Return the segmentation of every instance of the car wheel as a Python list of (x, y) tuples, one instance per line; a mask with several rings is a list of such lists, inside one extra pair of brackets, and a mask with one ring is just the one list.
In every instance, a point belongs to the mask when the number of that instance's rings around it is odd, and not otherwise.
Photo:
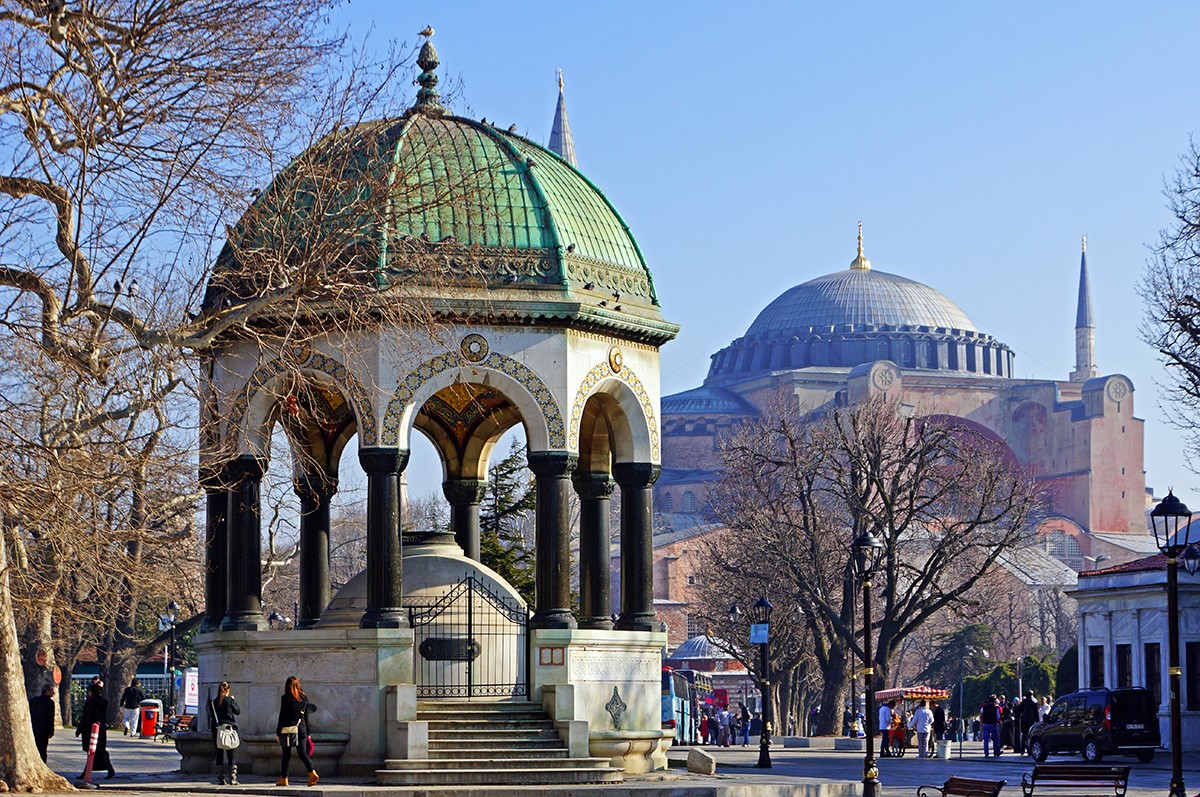
[(1082, 754), (1084, 760), (1090, 763), (1099, 763), (1102, 759), (1103, 755), (1096, 740), (1094, 739), (1087, 739), (1084, 744)]
[(1155, 750), (1139, 750), (1137, 753), (1137, 760), (1142, 763), (1151, 763), (1155, 754)]
[(1029, 751), (1031, 757), (1037, 762), (1044, 762), (1048, 756), (1048, 752), (1042, 739), (1035, 739), (1030, 742)]

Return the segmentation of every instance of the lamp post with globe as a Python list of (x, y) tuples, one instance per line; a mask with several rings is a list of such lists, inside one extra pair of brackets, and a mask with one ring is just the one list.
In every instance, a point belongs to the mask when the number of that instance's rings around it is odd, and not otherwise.
[(864, 678), (866, 709), (865, 723), (866, 729), (866, 746), (863, 773), (863, 797), (882, 797), (882, 787), (878, 777), (878, 767), (874, 754), (874, 738), (873, 723), (875, 716), (873, 681), (874, 670), (871, 637), (871, 580), (884, 548), (884, 543), (869, 531), (864, 531), (853, 541), (851, 549), (854, 572), (862, 584), (864, 640), (863, 644)]
[(1192, 545), (1200, 542), (1200, 533), (1194, 532), (1191, 522), (1192, 512), (1169, 490), (1168, 494), (1150, 513), (1156, 543), (1166, 557), (1167, 584), (1170, 704), (1171, 774), (1169, 797), (1186, 797), (1186, 789), (1183, 778), (1181, 749), (1182, 739), (1180, 694), (1181, 684), (1181, 668), (1179, 646), (1178, 565), (1182, 553), (1186, 567), (1193, 575), (1200, 562), (1200, 556), (1195, 555)]
[[(773, 728), (773, 707), (769, 687), (769, 624), (774, 605), (763, 595), (750, 609), (750, 618), (751, 624), (749, 640), (750, 644), (758, 644), (760, 656), (760, 681), (762, 685), (762, 712), (758, 761), (755, 766), (759, 768), (772, 768), (770, 756), (771, 733)], [(729, 610), (730, 621), (735, 625), (739, 622), (743, 614), (742, 610), (735, 603)]]

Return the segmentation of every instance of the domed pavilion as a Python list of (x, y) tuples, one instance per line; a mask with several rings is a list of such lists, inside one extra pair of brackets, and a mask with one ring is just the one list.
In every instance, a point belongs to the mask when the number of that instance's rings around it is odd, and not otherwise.
[[(207, 496), (206, 622), (199, 638), (201, 699), (227, 679), (243, 704), (243, 737), (272, 742), (282, 679), (296, 673), (319, 710), (314, 724), (345, 748), (336, 766), (345, 773), (376, 771), (387, 759), (429, 759), (432, 729), (419, 713), (438, 701), (533, 703), (546, 708), (574, 757), (597, 756), (630, 773), (665, 766), (659, 704), (661, 636), (654, 618), (651, 563), (652, 487), (660, 471), (659, 350), (679, 329), (663, 318), (651, 273), (628, 226), (602, 192), (577, 169), (560, 92), (555, 152), (494, 123), (451, 115), (439, 102), (436, 52), (428, 39), (419, 54), (418, 100), (399, 118), (362, 123), (332, 134), (282, 171), (230, 233), (207, 288), (205, 310), (235, 307), (312, 277), (314, 263), (341, 288), (319, 296), (286, 320), (260, 319), (226, 335), (206, 369), (202, 474)], [(513, 588), (479, 562), (480, 512), (492, 450), (500, 436), (519, 423), (524, 429), (535, 486), (536, 600), (528, 609)], [(291, 473), (301, 502), (299, 610), (295, 630), (270, 629), (262, 611), (260, 482), (268, 467)], [(329, 516), (344, 449), (354, 439), (366, 481), (365, 571), (336, 597), (331, 594)], [(433, 546), (402, 533), (404, 473), (414, 430), (431, 440), (440, 457), (454, 540)], [(609, 595), (610, 497), (620, 485), (620, 594)], [(288, 433), (291, 462), (269, 462), (271, 434), (278, 425)], [(577, 558), (572, 556), (571, 492), (580, 504)], [(578, 573), (580, 611), (571, 608), (572, 571)]]

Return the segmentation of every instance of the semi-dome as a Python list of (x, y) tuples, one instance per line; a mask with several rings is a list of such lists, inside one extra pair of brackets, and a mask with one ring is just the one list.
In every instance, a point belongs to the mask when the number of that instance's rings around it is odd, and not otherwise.
[[(821, 276), (785, 291), (760, 312), (744, 336), (714, 355), (706, 386), (728, 386), (769, 372), (808, 367), (849, 368), (879, 360), (891, 360), (902, 368), (965, 373), (982, 376), (1011, 376), (1013, 353), (1003, 344), (980, 330), (956, 303), (934, 288), (904, 277), (875, 270), (864, 254), (860, 224), (857, 256), (848, 269)], [(676, 397), (666, 397), (665, 406)]]
[[(451, 115), (440, 105), (435, 88), (437, 55), (427, 41), (418, 60), (423, 70), (417, 103), (400, 117), (362, 123), (333, 133), (283, 169), (234, 229), (216, 264), (205, 302), (209, 306), (231, 294), (242, 299), (273, 285), (269, 270), (253, 267), (255, 250), (270, 249), (269, 265), (291, 258), (312, 261), (315, 247), (323, 245), (331, 258), (352, 263), (355, 271), (384, 291), (401, 282), (413, 286), (414, 263), (439, 263), (441, 282), (453, 295), (455, 313), (462, 314), (462, 287), (487, 288), (488, 312), (549, 319), (571, 313), (602, 326), (639, 325), (648, 336), (670, 339), (678, 328), (662, 321), (650, 271), (628, 226), (605, 196), (587, 177), (557, 154), (514, 132), (487, 122)], [(333, 218), (334, 240), (312, 243), (313, 218)], [(377, 191), (388, 191), (386, 204), (370, 198)]]

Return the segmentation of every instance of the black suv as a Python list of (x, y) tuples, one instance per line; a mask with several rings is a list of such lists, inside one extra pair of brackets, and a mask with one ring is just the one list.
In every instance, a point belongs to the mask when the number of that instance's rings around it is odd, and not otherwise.
[(1150, 762), (1161, 742), (1157, 708), (1151, 692), (1144, 688), (1120, 688), (1116, 689), (1086, 689), (1071, 694), (1056, 700), (1044, 721), (1034, 725), (1029, 732), (1028, 752), (1037, 762), (1044, 761), (1048, 755), (1079, 752), (1087, 762), (1098, 762), (1106, 755), (1135, 755), (1143, 763)]

